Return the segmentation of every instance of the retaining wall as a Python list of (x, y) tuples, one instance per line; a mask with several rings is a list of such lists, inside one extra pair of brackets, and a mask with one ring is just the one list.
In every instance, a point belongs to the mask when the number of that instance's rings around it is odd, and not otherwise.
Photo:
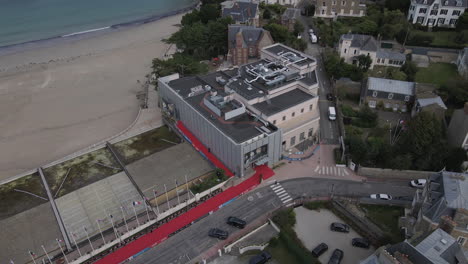
[(438, 172), (425, 171), (403, 170), (384, 169), (378, 168), (359, 167), (357, 173), (358, 175), (370, 178), (386, 179), (390, 178), (395, 179), (403, 179), (407, 180), (420, 179), (425, 179)]

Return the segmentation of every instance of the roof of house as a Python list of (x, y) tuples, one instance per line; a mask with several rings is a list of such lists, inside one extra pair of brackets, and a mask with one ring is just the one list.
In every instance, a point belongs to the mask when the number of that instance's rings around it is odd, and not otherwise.
[(452, 208), (457, 209), (461, 208), (468, 209), (468, 174), (444, 171), (442, 172), (444, 187), (444, 193), (446, 200), (448, 206)]
[(441, 229), (440, 228), (435, 230), (415, 247), (417, 250), (434, 263), (441, 264), (450, 264), (467, 263), (464, 255), (456, 254), (461, 251), (462, 251), (461, 247), (453, 237)]
[(418, 98), (417, 100), (417, 104), (421, 107), (427, 107), (433, 104), (435, 104), (446, 110), (447, 108), (446, 106), (440, 97), (441, 96), (437, 96), (433, 98)]
[(300, 9), (292, 8), (287, 8), (283, 14), (281, 15), (282, 19), (298, 19), (296, 18), (300, 17)]
[(403, 53), (398, 52), (390, 50), (384, 49), (379, 49), (376, 54), (377, 58), (383, 58), (393, 60), (405, 61), (406, 59), (406, 55)]
[(257, 14), (258, 6), (258, 4), (249, 2), (243, 2), (239, 1), (237, 2), (233, 2), (232, 6), (223, 8), (222, 13), (222, 17), (230, 16), (237, 22), (244, 23), (251, 19), (255, 18)]
[[(468, 0), (441, 0), (441, 5), (444, 6), (451, 6), (455, 7), (457, 6), (464, 7), (468, 7)], [(434, 0), (415, 0), (415, 2), (418, 4), (431, 5), (436, 1)], [(458, 2), (462, 3), (459, 5), (457, 5)], [(427, 1), (426, 2), (426, 3), (423, 2)]]
[(377, 42), (373, 36), (358, 34), (345, 34), (341, 36), (341, 39), (351, 40), (351, 47), (358, 48), (362, 50), (368, 51), (372, 51), (376, 52), (378, 50), (378, 46)]
[(379, 78), (369, 77), (368, 80), (368, 87), (367, 85), (368, 90), (379, 91), (391, 93), (395, 93), (414, 96), (415, 92), (415, 84), (414, 82), (410, 82), (395, 80)]
[(461, 147), (466, 136), (468, 132), (468, 115), (466, 114), (465, 113), (464, 109), (458, 109), (453, 112), (448, 129), (448, 138), (449, 142), (452, 146), (456, 146)]
[(242, 34), (243, 38), (243, 47), (248, 47), (255, 46), (260, 40), (264, 33), (269, 32), (262, 28), (252, 27), (254, 26), (234, 25), (229, 25), (228, 28), (228, 44), (229, 48), (235, 47), (236, 43), (236, 36), (239, 32)]

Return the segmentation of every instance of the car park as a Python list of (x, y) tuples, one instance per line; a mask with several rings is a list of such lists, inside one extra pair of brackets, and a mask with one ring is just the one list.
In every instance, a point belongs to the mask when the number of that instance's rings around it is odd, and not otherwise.
[(330, 230), (338, 232), (349, 233), (350, 228), (349, 225), (341, 223), (335, 222), (330, 225)]
[(227, 222), (227, 224), (241, 229), (245, 227), (246, 223), (245, 221), (241, 219), (236, 217), (231, 216), (229, 217), (228, 218), (226, 224)]
[(427, 180), (425, 179), (418, 179), (410, 181), (410, 186), (416, 188), (424, 188), (425, 184), (426, 186)]
[(266, 263), (271, 259), (271, 255), (268, 252), (264, 251), (262, 253), (253, 257), (249, 260), (249, 264), (262, 264)]
[(212, 228), (211, 230), (210, 228), (208, 235), (211, 237), (217, 238), (223, 240), (227, 239), (228, 235), (228, 232), (225, 231), (217, 228)]
[(368, 239), (362, 238), (353, 238), (352, 241), (352, 245), (355, 247), (366, 248), (366, 249), (370, 247), (370, 241)]
[(392, 196), (387, 194), (371, 194), (370, 197), (371, 199), (384, 200), (392, 200)]
[(320, 243), (319, 245), (315, 247), (312, 251), (312, 255), (317, 258), (321, 255), (326, 251), (328, 250), (328, 245), (324, 243)]
[(343, 251), (339, 249), (335, 249), (332, 254), (328, 262), (328, 264), (340, 264), (342, 259), (343, 259), (344, 252)]

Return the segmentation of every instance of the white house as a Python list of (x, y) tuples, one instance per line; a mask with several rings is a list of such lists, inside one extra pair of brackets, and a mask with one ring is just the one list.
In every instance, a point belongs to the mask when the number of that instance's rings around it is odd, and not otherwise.
[(428, 26), (433, 27), (437, 26), (442, 27), (455, 27), (458, 19), (464, 12), (464, 11), (468, 6), (468, 0), (411, 0), (411, 4), (409, 8), (408, 15), (408, 19), (412, 24), (418, 23), (424, 26)]

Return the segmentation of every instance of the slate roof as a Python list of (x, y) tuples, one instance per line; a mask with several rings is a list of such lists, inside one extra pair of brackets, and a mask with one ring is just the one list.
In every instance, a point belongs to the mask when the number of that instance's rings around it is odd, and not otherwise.
[[(457, 2), (460, 1), (462, 3), (461, 7), (468, 7), (468, 0), (441, 0), (440, 2), (442, 6), (451, 6), (455, 7), (457, 6)], [(427, 0), (427, 3), (424, 5), (431, 5), (436, 1), (434, 0)], [(416, 0), (414, 1), (418, 4), (424, 4), (424, 0)], [(447, 3), (447, 4), (444, 3), (448, 2)]]
[(444, 103), (440, 97), (441, 96), (436, 96), (438, 97), (430, 98), (417, 99), (417, 103), (418, 103), (420, 107), (426, 107), (430, 105), (435, 104), (439, 106), (444, 109), (447, 109), (446, 105)]
[(362, 49), (360, 50), (371, 51), (375, 52), (378, 50), (378, 46), (377, 42), (373, 36), (357, 34), (345, 34), (341, 36), (342, 39), (346, 39), (351, 40), (351, 47), (358, 48)]
[(282, 19), (286, 20), (293, 19), (297, 19), (300, 15), (300, 9), (292, 8), (287, 8), (283, 14), (282, 15)]
[(414, 247), (410, 244), (406, 242), (401, 242), (399, 243), (391, 246), (386, 249), (386, 251), (390, 253), (391, 255), (395, 255), (396, 252), (399, 252), (408, 256), (408, 259), (414, 263), (421, 264), (435, 264), (432, 262), (425, 256)]
[(453, 237), (441, 229), (436, 229), (428, 236), (415, 247), (416, 249), (429, 259), (431, 263), (444, 264), (450, 264), (467, 263), (465, 256), (461, 256), (457, 253), (462, 250), (461, 248)]
[(242, 2), (238, 1), (240, 2), (234, 2), (234, 4), (230, 8), (228, 7), (223, 9), (222, 12), (222, 17), (231, 16), (235, 21), (239, 23), (243, 23), (247, 22), (251, 19), (255, 18), (257, 14), (258, 4), (254, 3), (246, 2)]
[(392, 50), (379, 49), (376, 54), (377, 58), (382, 58), (394, 60), (405, 61), (406, 59), (406, 58), (405, 54), (399, 52), (391, 51)]
[(408, 82), (396, 80), (387, 79), (370, 77), (368, 79), (368, 90), (376, 91), (380, 91), (390, 93), (394, 93), (408, 95), (413, 96), (415, 93), (415, 83), (413, 82)]
[(243, 47), (248, 47), (255, 46), (261, 38), (263, 34), (267, 31), (262, 28), (252, 27), (254, 26), (234, 25), (229, 25), (228, 28), (228, 44), (229, 48), (235, 47), (236, 43), (236, 34), (240, 32), (242, 32), (241, 33), (243, 37)]
[[(468, 174), (457, 173), (444, 171), (443, 173), (442, 171), (444, 187), (444, 192), (447, 203), (448, 206), (456, 209), (461, 208), (468, 209), (468, 178)], [(467, 179), (463, 180), (456, 178), (462, 176)]]
[(448, 129), (448, 136), (449, 142), (452, 146), (456, 146), (461, 147), (462, 144), (468, 132), (468, 115), (464, 113), (464, 109), (458, 109), (453, 112), (451, 120)]

